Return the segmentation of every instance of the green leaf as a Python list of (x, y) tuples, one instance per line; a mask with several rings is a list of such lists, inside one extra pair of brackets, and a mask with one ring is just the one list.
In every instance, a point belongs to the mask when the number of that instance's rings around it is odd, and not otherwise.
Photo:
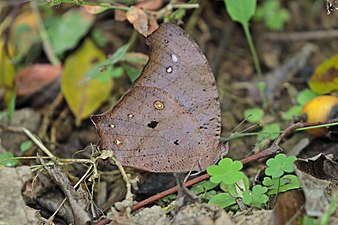
[(14, 156), (12, 152), (6, 152), (2, 154), (0, 154), (0, 167), (2, 166), (9, 167), (16, 166), (18, 162), (18, 160), (17, 159), (13, 159)]
[(108, 98), (113, 84), (111, 79), (105, 83), (95, 80), (84, 83), (80, 82), (88, 70), (90, 70), (95, 63), (104, 59), (104, 55), (93, 43), (90, 39), (86, 39), (80, 49), (72, 55), (68, 57), (65, 63), (63, 74), (62, 73), (61, 88), (62, 92), (71, 110), (77, 118), (77, 123), (79, 123), (81, 119), (87, 118), (92, 113)]
[(121, 60), (125, 55), (129, 47), (129, 45), (127, 44), (122, 46), (118, 49), (116, 51), (112, 56), (107, 59), (100, 62), (97, 62), (85, 75), (82, 81), (84, 83), (89, 81), (93, 79), (93, 78), (97, 78), (99, 76), (105, 76), (103, 77), (109, 76), (109, 74), (113, 73), (112, 70), (112, 66)]
[(273, 178), (281, 177), (284, 173), (285, 172), (289, 173), (294, 172), (294, 166), (293, 162), (297, 159), (295, 156), (291, 156), (287, 157), (286, 156), (285, 154), (279, 154), (274, 157), (275, 158), (269, 159), (266, 163), (267, 167), (265, 171), (265, 174), (272, 177)]
[(271, 123), (273, 124), (265, 125), (263, 128), (259, 133), (258, 138), (258, 140), (268, 139), (273, 140), (279, 136), (281, 132), (281, 131), (280, 127), (278, 123)]
[(100, 30), (96, 28), (97, 29), (93, 28), (95, 29), (92, 32), (92, 37), (95, 42), (96, 43), (101, 47), (103, 47), (107, 45), (109, 41), (107, 39), (104, 35), (102, 31), (101, 33), (101, 30)]
[(145, 55), (141, 53), (134, 53), (130, 52), (132, 53), (126, 53), (123, 58), (122, 61), (124, 61), (130, 63), (134, 63), (142, 65), (145, 65), (148, 61), (148, 56)]
[[(15, 95), (14, 80), (16, 71), (15, 70), (11, 57), (8, 56), (7, 51), (2, 50), (1, 52), (0, 50), (0, 88), (2, 92), (2, 97), (5, 104), (4, 104), (7, 109), (7, 113), (10, 112), (10, 107), (14, 105), (12, 103), (13, 101), (13, 97), (15, 101), (15, 99), (16, 93)], [(9, 43), (7, 47), (6, 48), (4, 42), (1, 38), (0, 41), (0, 49), (6, 49), (9, 51), (9, 55), (13, 53), (13, 49), (11, 45)]]
[(202, 195), (201, 196), (200, 198), (205, 201), (209, 201), (211, 199), (218, 194), (217, 193), (215, 190), (211, 190), (207, 192)]
[(290, 16), (291, 17), (289, 13), (286, 9), (282, 8), (281, 7), (279, 0), (266, 0), (262, 5), (258, 7), (254, 17), (257, 20), (263, 21), (268, 29), (276, 31), (279, 31), (283, 29), (285, 23), (290, 20)]
[(331, 205), (330, 203), (329, 207), (324, 214), (320, 220), (320, 225), (328, 225), (329, 223), (330, 218), (337, 210), (337, 196), (335, 193), (332, 198)]
[(66, 51), (74, 48), (82, 38), (89, 30), (93, 22), (94, 17), (89, 16), (84, 13), (79, 9), (73, 9), (65, 13), (55, 26), (51, 27), (47, 30), (50, 38), (51, 44), (53, 49), (57, 55), (62, 55)]
[(236, 204), (236, 198), (235, 198), (231, 196), (227, 193), (222, 193), (218, 194), (209, 200), (211, 201), (207, 202), (210, 204), (214, 204), (220, 206), (221, 208), (225, 208), (230, 206)]
[(256, 0), (224, 0), (228, 14), (229, 14), (232, 20), (244, 24), (242, 25), (248, 24), (248, 23), (250, 19), (254, 14), (256, 9)]
[(224, 158), (216, 165), (209, 166), (207, 169), (208, 174), (211, 176), (210, 181), (217, 184), (222, 182), (226, 184), (235, 184), (238, 180), (243, 179), (244, 175), (244, 173), (240, 171), (242, 169), (243, 165), (240, 161), (233, 161), (232, 159), (228, 158)]
[(208, 180), (204, 180), (206, 181), (203, 181), (192, 186), (190, 190), (195, 194), (197, 195), (203, 193), (216, 187), (219, 184), (212, 183), (212, 182)]
[(32, 148), (33, 146), (33, 142), (31, 140), (27, 140), (23, 142), (20, 144), (20, 150), (21, 152), (25, 152)]
[(123, 65), (122, 63), (122, 66), (126, 72), (131, 81), (134, 82), (141, 74), (141, 70), (140, 70), (137, 68), (124, 63)]
[(317, 225), (319, 224), (317, 220), (317, 218), (306, 216), (308, 215), (304, 215), (302, 223), (302, 225)]
[(264, 113), (264, 111), (260, 108), (256, 107), (254, 108), (250, 108), (245, 110), (244, 113), (244, 117), (247, 121), (251, 123), (255, 123), (259, 122), (263, 119)]
[(221, 190), (230, 194), (231, 196), (236, 197), (242, 197), (244, 191), (249, 189), (249, 187), (250, 183), (248, 178), (245, 174), (243, 178), (243, 179), (238, 180), (235, 184), (229, 184), (221, 183), (220, 186)]
[(267, 195), (265, 194), (268, 190), (269, 189), (260, 185), (255, 185), (252, 190), (253, 191), (245, 191), (243, 194), (243, 203), (245, 203), (247, 205), (252, 205), (250, 206), (261, 208), (263, 204), (267, 203), (269, 199)]
[(318, 94), (316, 94), (316, 93), (309, 89), (305, 89), (299, 93), (297, 97), (297, 102), (302, 106), (304, 105), (312, 99), (318, 96)]
[(95, 79), (104, 83), (107, 82), (113, 78), (120, 78), (124, 73), (124, 69), (121, 67), (112, 67), (114, 68), (110, 68), (106, 73), (103, 73), (95, 78)]
[(281, 182), (281, 185), (279, 189), (279, 192), (285, 192), (293, 189), (297, 189), (301, 187), (301, 184), (298, 177), (294, 175), (289, 174), (284, 176), (280, 179), (284, 182)]
[(295, 116), (299, 116), (301, 114), (302, 106), (298, 105), (291, 107), (288, 111), (284, 112), (282, 112), (281, 117), (282, 115), (282, 119), (287, 121), (292, 120)]

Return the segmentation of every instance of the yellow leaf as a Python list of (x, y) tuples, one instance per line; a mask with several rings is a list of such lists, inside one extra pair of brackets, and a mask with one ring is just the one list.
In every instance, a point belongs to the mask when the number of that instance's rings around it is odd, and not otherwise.
[[(15, 70), (14, 66), (6, 52), (3, 40), (1, 38), (0, 41), (0, 89), (4, 89), (5, 93), (4, 95), (4, 99), (6, 107), (7, 107), (11, 99), (14, 92), (14, 84)], [(10, 53), (12, 50), (11, 46), (8, 46)]]
[(313, 91), (317, 93), (322, 94), (328, 93), (338, 89), (338, 55), (335, 56), (323, 62), (318, 66), (316, 68), (311, 78), (308, 83), (310, 87)]
[(111, 80), (103, 82), (93, 79), (88, 82), (81, 82), (87, 72), (92, 68), (95, 63), (105, 59), (105, 55), (96, 47), (90, 39), (86, 39), (80, 49), (75, 53), (67, 58), (62, 76), (61, 86), (62, 92), (71, 110), (77, 118), (77, 124), (83, 119), (86, 118), (97, 109), (98, 109), (103, 102), (108, 98), (113, 84)]

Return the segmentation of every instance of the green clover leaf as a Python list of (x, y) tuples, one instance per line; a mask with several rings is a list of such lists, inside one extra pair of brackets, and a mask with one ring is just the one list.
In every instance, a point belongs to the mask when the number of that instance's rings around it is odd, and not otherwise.
[(232, 159), (228, 158), (224, 158), (216, 165), (209, 166), (207, 169), (208, 174), (211, 176), (210, 181), (217, 184), (222, 182), (226, 184), (235, 184), (238, 180), (243, 179), (244, 175), (244, 173), (240, 171), (242, 169), (243, 165), (240, 161), (233, 161)]
[(195, 194), (198, 195), (206, 192), (207, 191), (208, 191), (216, 187), (218, 185), (214, 183), (213, 184), (210, 180), (207, 180), (203, 181), (192, 186), (190, 190)]
[(230, 194), (226, 193), (220, 193), (211, 198), (209, 202), (207, 203), (211, 204), (215, 204), (223, 208), (225, 208), (232, 205), (236, 204), (236, 198), (231, 196)]
[(285, 154), (279, 154), (274, 157), (276, 158), (269, 159), (266, 164), (267, 165), (267, 169), (265, 170), (265, 174), (272, 177), (273, 178), (281, 177), (282, 176), (284, 172), (290, 173), (294, 171), (294, 167), (293, 162), (297, 159), (295, 156), (291, 156), (287, 157), (286, 156)]
[(297, 189), (301, 187), (301, 184), (298, 177), (294, 175), (286, 175), (281, 178), (282, 183), (281, 181), (281, 185), (282, 184), (279, 189), (279, 192), (285, 192), (292, 189)]
[(268, 190), (269, 189), (260, 185), (255, 185), (252, 189), (252, 191), (246, 190), (248, 191), (243, 192), (243, 202), (247, 205), (251, 205), (251, 206), (260, 208), (262, 205), (263, 204), (267, 203), (269, 199), (267, 195), (265, 194)]

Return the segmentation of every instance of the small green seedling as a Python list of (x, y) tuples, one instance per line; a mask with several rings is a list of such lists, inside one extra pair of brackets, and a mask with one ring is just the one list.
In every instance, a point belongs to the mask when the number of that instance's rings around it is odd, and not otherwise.
[(216, 184), (220, 184), (220, 189), (224, 192), (215, 194), (209, 201), (209, 203), (216, 204), (224, 208), (236, 205), (236, 199), (238, 198), (242, 199), (243, 203), (249, 206), (260, 208), (264, 207), (269, 200), (269, 197), (292, 189), (296, 189), (300, 187), (300, 183), (297, 176), (290, 174), (284, 174), (294, 172), (293, 162), (297, 159), (295, 156), (286, 157), (285, 154), (279, 154), (274, 158), (267, 160), (267, 167), (264, 173), (268, 176), (264, 178), (263, 185), (254, 185), (250, 191), (249, 186), (249, 180), (241, 170), (243, 166), (241, 162), (227, 158), (222, 159), (218, 164), (208, 167), (207, 171), (210, 176), (210, 182)]
[(256, 12), (254, 16), (254, 19), (264, 22), (266, 27), (271, 30), (276, 31), (281, 31), (284, 27), (285, 23), (289, 21), (291, 17), (289, 12), (285, 9), (281, 7), (280, 2), (279, 0), (267, 0), (263, 2), (263, 4), (259, 7), (258, 7)]
[(268, 202), (269, 198), (266, 193), (267, 193), (268, 189), (267, 187), (264, 187), (260, 185), (255, 185), (254, 187), (253, 185), (252, 191), (248, 190), (246, 190), (243, 194), (243, 203), (250, 206), (258, 208), (262, 208), (262, 206)]
[(212, 197), (209, 201), (209, 203), (218, 205), (223, 208), (225, 208), (236, 204), (236, 197), (242, 197), (243, 192), (248, 189), (249, 185), (249, 181), (248, 179), (241, 170), (244, 165), (239, 161), (234, 161), (229, 158), (224, 158), (217, 165), (213, 165), (208, 167), (207, 171), (210, 176), (210, 181), (215, 184), (220, 184), (220, 188), (225, 192), (223, 193), (219, 193)]
[(216, 195), (216, 191), (214, 189), (218, 184), (213, 183), (209, 180), (205, 180), (192, 186), (192, 188), (190, 189), (195, 195), (199, 195), (202, 200), (208, 201), (213, 197)]
[(7, 152), (0, 154), (0, 167), (9, 167), (16, 166), (18, 162), (18, 160), (13, 157), (15, 157), (12, 152)]
[(270, 123), (272, 124), (265, 125), (261, 131), (259, 132), (258, 136), (258, 140), (261, 141), (265, 139), (273, 140), (277, 138), (280, 134), (281, 133), (281, 129), (278, 123)]
[(294, 172), (294, 162), (297, 158), (294, 156), (288, 156), (288, 157), (284, 154), (278, 154), (273, 158), (268, 160), (266, 164), (267, 166), (265, 174), (270, 177), (265, 177), (263, 181), (264, 185), (269, 188), (269, 194), (271, 195), (276, 194), (287, 191), (293, 189), (298, 189), (300, 186), (300, 182), (297, 176), (291, 174), (283, 175), (286, 173), (290, 173)]
[(261, 121), (262, 121), (262, 120), (264, 116), (264, 112), (261, 108), (255, 107), (254, 108), (250, 108), (245, 110), (244, 113), (244, 118), (250, 123), (257, 123)]
[(20, 150), (21, 152), (25, 152), (29, 150), (33, 147), (33, 142), (31, 140), (27, 140), (23, 142), (20, 144)]
[(259, 92), (261, 98), (263, 102), (263, 105), (267, 106), (267, 99), (265, 94), (266, 84), (262, 82), (263, 78), (262, 72), (257, 54), (251, 35), (249, 28), (249, 22), (255, 13), (256, 9), (256, 0), (224, 0), (226, 7), (228, 13), (233, 21), (239, 22), (242, 26), (248, 42), (249, 46), (253, 59), (254, 64), (256, 69), (257, 75), (260, 81), (257, 85)]

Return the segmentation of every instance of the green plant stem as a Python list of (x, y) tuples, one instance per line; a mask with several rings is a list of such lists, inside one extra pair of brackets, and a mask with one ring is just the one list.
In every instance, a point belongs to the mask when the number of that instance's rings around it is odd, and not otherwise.
[(107, 3), (99, 3), (84, 1), (67, 0), (62, 0), (63, 3), (69, 3), (79, 5), (84, 4), (94, 6), (99, 6), (104, 8), (115, 9), (127, 11), (131, 10), (129, 9), (131, 8), (119, 5), (115, 5)]
[(32, 1), (30, 2), (33, 13), (36, 18), (38, 27), (38, 31), (41, 37), (42, 41), (43, 47), (48, 58), (50, 62), (54, 65), (58, 65), (61, 63), (57, 56), (56, 55), (51, 45), (50, 40), (48, 36), (47, 32), (44, 27), (41, 16), (39, 10), (35, 1)]
[(311, 129), (318, 128), (327, 127), (334, 126), (338, 125), (338, 122), (334, 122), (332, 123), (317, 125), (310, 126), (298, 128), (297, 127), (296, 131), (301, 131)]
[(255, 47), (254, 46), (253, 42), (249, 29), (248, 24), (244, 24), (242, 23), (243, 28), (248, 42), (251, 53), (253, 58), (254, 64), (259, 80), (262, 81), (263, 78), (261, 69), (258, 58)]

